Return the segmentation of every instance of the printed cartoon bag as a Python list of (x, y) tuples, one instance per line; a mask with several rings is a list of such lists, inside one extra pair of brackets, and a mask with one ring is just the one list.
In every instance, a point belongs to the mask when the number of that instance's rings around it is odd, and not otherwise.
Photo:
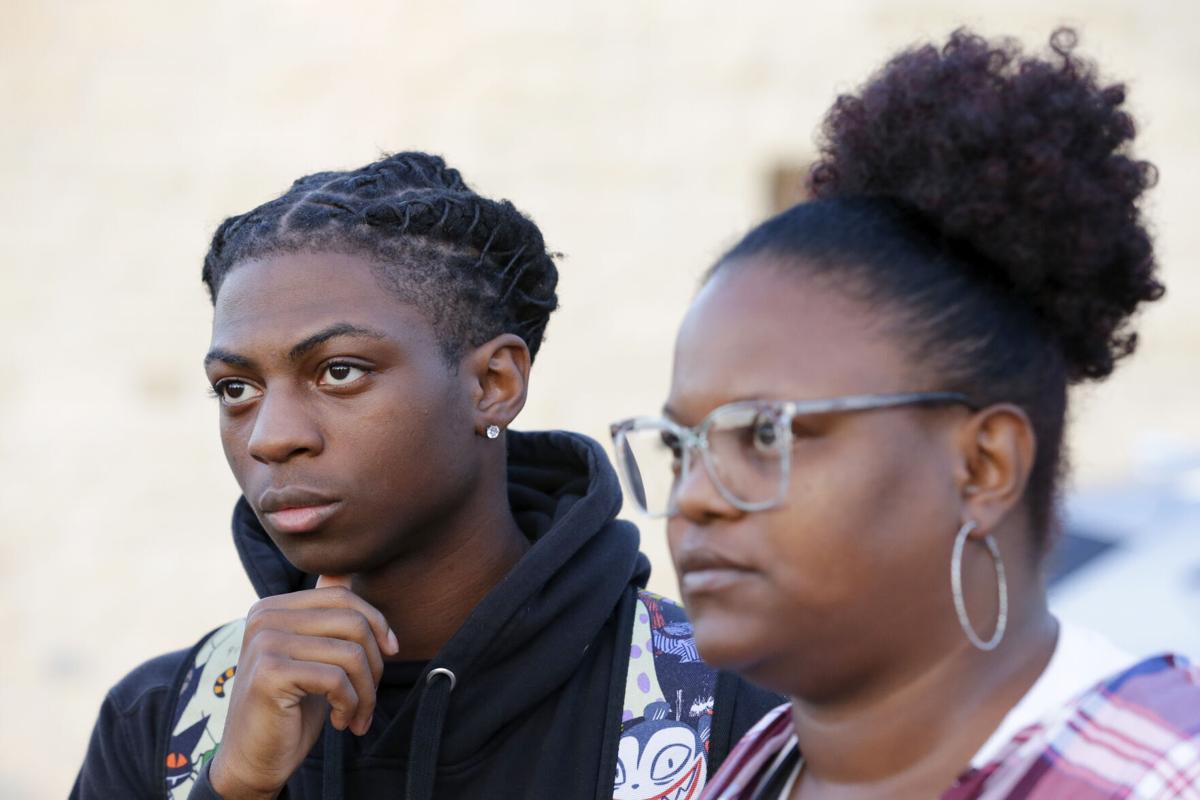
[[(687, 617), (678, 603), (642, 590), (635, 605), (613, 797), (617, 800), (696, 800), (708, 777), (708, 754), (717, 674), (700, 660)], [(179, 800), (187, 797), (200, 771), (216, 754), (224, 727), (230, 690), (235, 679), (245, 622), (244, 618), (218, 628), (198, 644), (178, 691), (165, 766), (165, 798)]]

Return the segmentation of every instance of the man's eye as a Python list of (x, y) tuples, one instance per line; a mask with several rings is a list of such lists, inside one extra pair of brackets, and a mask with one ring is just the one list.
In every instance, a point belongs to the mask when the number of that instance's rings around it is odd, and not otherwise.
[(227, 406), (237, 406), (245, 404), (261, 396), (262, 392), (245, 381), (233, 379), (218, 381), (214, 388), (214, 392), (220, 401)]
[(325, 368), (321, 382), (323, 385), (342, 386), (355, 382), (366, 374), (366, 370), (348, 363), (333, 363)]

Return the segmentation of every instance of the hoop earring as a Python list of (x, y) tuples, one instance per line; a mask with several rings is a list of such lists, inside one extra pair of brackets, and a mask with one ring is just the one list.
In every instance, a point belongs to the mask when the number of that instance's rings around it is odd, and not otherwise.
[(995, 631), (990, 640), (985, 641), (980, 638), (974, 629), (967, 613), (962, 587), (962, 555), (965, 544), (970, 535), (979, 526), (973, 521), (969, 520), (959, 529), (954, 545), (951, 566), (951, 581), (954, 604), (959, 623), (967, 638), (974, 647), (985, 652), (994, 650), (1002, 641), (1005, 633), (1008, 615), (1008, 598), (1005, 569), (999, 549), (994, 539), (990, 534), (985, 536), (983, 541), (994, 563), (998, 585), (998, 600), (999, 610)]

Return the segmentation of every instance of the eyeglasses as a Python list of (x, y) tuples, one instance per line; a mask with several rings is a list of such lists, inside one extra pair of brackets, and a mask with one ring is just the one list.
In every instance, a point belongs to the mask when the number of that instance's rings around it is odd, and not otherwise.
[(793, 444), (797, 431), (804, 432), (804, 419), (836, 412), (857, 412), (899, 407), (957, 404), (975, 407), (966, 395), (956, 392), (931, 392), (858, 395), (811, 401), (742, 401), (724, 405), (711, 412), (698, 426), (688, 428), (661, 417), (635, 417), (611, 425), (618, 469), (628, 490), (643, 513), (658, 518), (675, 515), (677, 489), (693, 467), (693, 453), (698, 451), (705, 470), (722, 497), (736, 508), (749, 512), (769, 509), (784, 502), (790, 479)]

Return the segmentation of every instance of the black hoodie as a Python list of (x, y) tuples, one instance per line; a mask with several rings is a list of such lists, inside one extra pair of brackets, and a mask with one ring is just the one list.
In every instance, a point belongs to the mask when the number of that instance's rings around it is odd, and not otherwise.
[[(388, 664), (372, 729), (362, 738), (326, 728), (321, 740), (289, 782), (283, 796), (293, 800), (402, 797), (479, 798), (611, 799), (617, 760), (635, 604), (650, 572), (633, 525), (615, 518), (622, 501), (615, 475), (598, 443), (566, 432), (508, 433), (510, 500), (515, 518), (534, 546), (478, 606), (430, 663)], [(72, 798), (161, 798), (165, 796), (165, 763), (182, 677), (196, 648), (156, 658), (133, 671), (109, 691)], [(312, 587), (315, 579), (293, 568), (276, 549), (243, 498), (234, 512), (234, 538), (244, 566), (260, 597)], [(780, 699), (724, 674), (717, 679), (709, 749), (709, 776), (740, 735)], [(202, 769), (190, 798), (215, 798)], [(656, 798), (652, 790), (624, 786), (621, 797)], [(437, 668), (451, 671), (455, 680), (425, 680)]]

